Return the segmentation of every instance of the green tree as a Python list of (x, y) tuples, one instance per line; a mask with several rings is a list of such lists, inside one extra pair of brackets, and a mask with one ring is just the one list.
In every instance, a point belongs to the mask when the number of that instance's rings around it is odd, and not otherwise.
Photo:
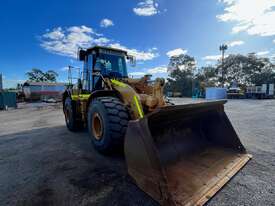
[[(218, 64), (214, 66), (208, 66), (200, 68), (199, 72), (195, 74), (196, 63), (194, 57), (187, 55), (179, 55), (179, 56), (170, 57), (170, 61), (168, 67), (168, 71), (170, 71), (169, 77), (167, 78), (168, 82), (166, 85), (165, 91), (177, 92), (181, 92), (185, 96), (190, 96), (195, 93), (195, 90), (199, 91), (203, 93), (206, 87), (221, 86), (223, 81), (221, 76), (218, 71), (221, 71), (222, 62), (218, 62)], [(226, 86), (231, 86), (233, 82), (236, 82), (241, 88), (245, 89), (246, 86), (253, 84), (275, 83), (275, 67), (274, 62), (271, 62), (269, 58), (259, 57), (253, 53), (246, 55), (236, 54), (232, 54), (225, 58), (223, 62), (224, 72), (224, 82)]]
[(56, 82), (58, 75), (55, 71), (51, 70), (48, 71), (44, 73), (42, 70), (35, 68), (34, 67), (31, 71), (26, 73), (26, 75), (29, 81), (40, 82)]
[(180, 54), (182, 55), (173, 56), (171, 57), (169, 62), (168, 69), (169, 71), (173, 71), (178, 69), (182, 71), (184, 70), (189, 72), (193, 73), (196, 67), (196, 63), (195, 58), (185, 54)]
[(194, 72), (196, 67), (196, 63), (194, 57), (187, 55), (181, 54), (183, 55), (176, 56), (172, 56), (170, 59), (169, 66), (168, 64), (168, 69), (170, 72), (168, 79), (167, 78), (168, 82), (166, 86), (166, 91), (179, 92), (184, 96), (192, 96), (192, 88)]
[(214, 87), (218, 85), (218, 75), (217, 77), (218, 72), (216, 67), (212, 66), (204, 66), (206, 67), (201, 67), (198, 73), (194, 76), (193, 85), (196, 89), (197, 90), (199, 90), (201, 94), (204, 94), (205, 92), (206, 87)]
[(58, 75), (55, 71), (51, 70), (48, 70), (48, 71), (44, 73), (44, 76), (47, 81), (52, 82), (56, 82)]
[[(238, 82), (241, 85), (256, 84), (260, 84), (272, 82), (274, 81), (274, 64), (272, 64), (268, 58), (257, 57), (254, 53), (251, 53), (247, 55), (236, 54), (232, 54), (225, 58), (223, 64), (225, 72), (225, 82), (228, 86), (229, 85), (234, 81)], [(217, 66), (217, 68), (221, 68), (221, 62), (219, 62)]]
[(212, 66), (205, 66), (200, 68), (200, 72), (196, 75), (196, 79), (205, 85), (205, 86), (210, 87), (216, 86), (218, 81), (218, 76), (217, 78), (218, 71), (216, 67)]

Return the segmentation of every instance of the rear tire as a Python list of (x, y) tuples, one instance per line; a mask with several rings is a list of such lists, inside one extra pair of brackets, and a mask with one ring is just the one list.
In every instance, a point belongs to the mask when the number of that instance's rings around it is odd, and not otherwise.
[(73, 100), (69, 97), (68, 96), (65, 100), (64, 105), (63, 111), (64, 111), (66, 125), (69, 130), (74, 132), (79, 130), (80, 129), (82, 125), (81, 122), (77, 120), (77, 116), (76, 105), (75, 101), (71, 101)]
[(112, 97), (100, 97), (96, 98), (90, 103), (88, 113), (88, 128), (91, 139), (95, 149), (102, 153), (110, 153), (122, 149), (124, 144), (124, 137), (128, 126), (129, 116), (126, 108), (123, 104), (118, 98)]

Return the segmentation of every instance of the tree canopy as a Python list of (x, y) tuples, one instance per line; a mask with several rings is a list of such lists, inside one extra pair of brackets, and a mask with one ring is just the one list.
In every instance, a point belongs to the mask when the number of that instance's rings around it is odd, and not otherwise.
[(172, 72), (173, 71), (178, 69), (182, 71), (194, 72), (194, 70), (196, 67), (196, 62), (194, 58), (194, 57), (184, 54), (183, 54), (176, 56), (172, 56), (170, 59), (168, 67), (168, 70)]
[(51, 70), (49, 70), (45, 72), (42, 71), (42, 70), (35, 68), (34, 67), (31, 71), (26, 73), (26, 75), (29, 81), (38, 82), (56, 82), (58, 75), (55, 71)]
[(221, 60), (215, 65), (202, 67), (196, 70), (196, 62), (193, 56), (186, 55), (182, 55), (171, 57), (168, 67), (168, 71), (170, 72), (169, 76), (167, 79), (166, 91), (181, 92), (183, 96), (191, 96), (195, 89), (204, 90), (205, 87), (222, 86), (222, 78), (219, 71), (221, 71), (222, 65), (224, 69), (224, 86), (230, 87), (233, 83), (237, 83), (240, 87), (244, 88), (249, 85), (260, 85), (266, 83), (275, 83), (275, 65), (271, 62), (269, 58), (259, 57), (255, 53), (251, 53), (247, 55), (237, 54), (231, 54), (224, 59), (223, 66)]
[[(258, 57), (253, 53), (250, 54), (246, 55), (236, 54), (232, 54), (225, 58), (224, 61), (223, 65), (225, 73), (225, 82), (228, 86), (229, 85), (234, 81), (238, 82), (240, 85), (261, 84), (266, 83), (270, 83), (274, 82), (274, 66), (268, 58)], [(217, 68), (221, 68), (222, 66), (220, 62), (219, 62), (217, 66)]]
[(168, 69), (170, 72), (167, 85), (166, 90), (170, 90), (174, 92), (179, 92), (183, 94), (181, 95), (187, 96), (191, 96), (192, 94), (192, 84), (194, 72), (196, 65), (195, 58), (188, 55), (181, 54), (183, 55), (175, 56), (171, 57), (170, 60), (169, 64)]

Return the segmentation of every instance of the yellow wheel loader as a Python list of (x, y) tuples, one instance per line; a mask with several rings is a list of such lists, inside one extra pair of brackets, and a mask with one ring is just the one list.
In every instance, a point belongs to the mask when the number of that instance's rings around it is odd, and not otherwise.
[(123, 147), (129, 174), (141, 189), (162, 205), (182, 206), (187, 205), (203, 205), (245, 165), (251, 157), (244, 148), (224, 111), (224, 101), (217, 101), (183, 105), (173, 105), (165, 100), (163, 93), (165, 81), (160, 78), (150, 82), (148, 75), (140, 79), (128, 79), (126, 64), (126, 59), (135, 60), (126, 51), (110, 48), (96, 46), (85, 50), (80, 49), (78, 54), (79, 60), (84, 62), (82, 77), (77, 84), (68, 88), (63, 96), (63, 108), (67, 127), (70, 131), (75, 131), (83, 127), (88, 127), (89, 136), (95, 148), (100, 152), (109, 154)]

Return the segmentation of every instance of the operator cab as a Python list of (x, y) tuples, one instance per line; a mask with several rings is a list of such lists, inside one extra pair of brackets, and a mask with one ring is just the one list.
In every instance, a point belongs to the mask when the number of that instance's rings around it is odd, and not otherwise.
[(78, 54), (79, 56), (79, 60), (84, 62), (83, 72), (82, 79), (83, 90), (93, 91), (95, 90), (102, 89), (104, 85), (103, 84), (102, 77), (106, 78), (117, 79), (127, 78), (128, 76), (127, 72), (126, 59), (130, 59), (131, 62), (135, 62), (134, 61), (133, 57), (129, 56), (126, 51), (121, 50), (112, 48), (96, 46), (86, 50), (80, 49)]

